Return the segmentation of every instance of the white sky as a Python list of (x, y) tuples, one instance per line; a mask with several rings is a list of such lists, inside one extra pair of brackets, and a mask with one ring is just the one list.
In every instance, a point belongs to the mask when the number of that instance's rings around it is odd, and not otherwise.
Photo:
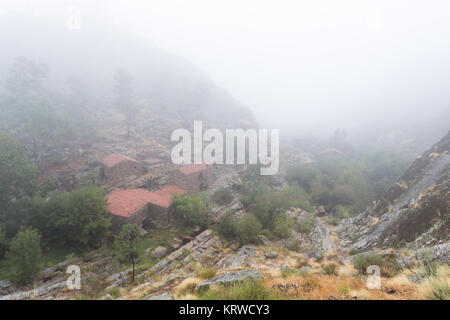
[(257, 119), (268, 126), (309, 130), (320, 125), (329, 126), (331, 131), (340, 126), (353, 130), (387, 116), (395, 123), (399, 121), (419, 122), (433, 110), (447, 107), (450, 103), (450, 2), (443, 0), (381, 0), (377, 1), (361, 0), (270, 1), (260, 0), (190, 0), (40, 1), (22, 1), (0, 0), (0, 12), (25, 6), (34, 8), (39, 12), (61, 12), (61, 3), (80, 5), (81, 12), (95, 10), (98, 15), (109, 15), (116, 22), (149, 39), (165, 50), (182, 55), (209, 75), (216, 84), (229, 90), (232, 95), (254, 110)]

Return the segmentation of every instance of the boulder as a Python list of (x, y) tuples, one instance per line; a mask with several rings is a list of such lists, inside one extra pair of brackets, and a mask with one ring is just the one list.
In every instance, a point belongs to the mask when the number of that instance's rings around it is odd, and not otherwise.
[(6, 280), (0, 280), (0, 289), (7, 289), (11, 287), (12, 285), (12, 283), (10, 281)]
[(318, 257), (323, 256), (336, 250), (337, 246), (331, 237), (332, 233), (329, 227), (319, 219), (316, 219), (316, 221), (310, 235), (311, 245), (311, 255), (314, 257)]
[(163, 257), (167, 252), (168, 251), (166, 247), (160, 246), (159, 246), (153, 250), (152, 253), (152, 257), (157, 259)]
[(219, 275), (213, 278), (206, 281), (202, 282), (197, 285), (198, 290), (208, 289), (212, 285), (222, 284), (223, 285), (228, 285), (247, 280), (259, 281), (263, 279), (263, 275), (260, 271), (256, 269), (250, 270), (244, 270), (232, 272), (227, 273)]
[(278, 257), (278, 252), (274, 251), (269, 251), (271, 252), (267, 252), (263, 255), (268, 259), (274, 259)]
[(257, 264), (254, 258), (257, 254), (258, 248), (252, 244), (248, 244), (241, 247), (235, 254), (231, 254), (219, 260), (216, 264), (216, 268), (221, 269), (234, 269), (246, 267), (251, 267)]

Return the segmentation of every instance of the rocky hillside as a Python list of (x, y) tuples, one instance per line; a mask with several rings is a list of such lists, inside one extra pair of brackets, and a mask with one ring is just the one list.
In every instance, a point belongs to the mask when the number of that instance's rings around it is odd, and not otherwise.
[(366, 250), (376, 247), (409, 247), (414, 248), (442, 244), (449, 241), (450, 227), (450, 133), (449, 133), (426, 152), (418, 157), (400, 179), (385, 194), (382, 198), (360, 215), (342, 221), (337, 228), (338, 233), (342, 242), (345, 246), (361, 250)]

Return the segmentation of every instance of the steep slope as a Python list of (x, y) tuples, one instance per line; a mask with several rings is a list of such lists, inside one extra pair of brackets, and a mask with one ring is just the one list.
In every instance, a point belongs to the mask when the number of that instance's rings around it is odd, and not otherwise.
[[(113, 83), (114, 75), (117, 69), (122, 69), (128, 72), (133, 78), (132, 84), (136, 103), (140, 106), (166, 118), (184, 120), (190, 123), (195, 119), (208, 121), (211, 126), (227, 127), (240, 126), (254, 126), (254, 119), (250, 110), (237, 101), (225, 90), (219, 87), (201, 70), (180, 56), (164, 51), (149, 40), (138, 36), (134, 33), (119, 28), (110, 20), (93, 12), (84, 12), (80, 30), (70, 30), (66, 28), (64, 16), (56, 18), (37, 13), (13, 13), (5, 14), (0, 21), (0, 35), (3, 51), (0, 57), (0, 82), (4, 83), (14, 59), (18, 56), (23, 56), (33, 61), (47, 65), (50, 69), (44, 86), (56, 96), (73, 96), (72, 100), (80, 99), (84, 102), (83, 109), (87, 113), (103, 117), (114, 106)], [(9, 30), (15, 30), (14, 37)]]
[(450, 223), (450, 132), (425, 153), (419, 156), (399, 180), (385, 194), (372, 208), (368, 208), (365, 212), (355, 217), (344, 220), (338, 225), (337, 230), (342, 242), (346, 246), (355, 248), (359, 250), (367, 250), (374, 247), (418, 247), (429, 246), (449, 242)]

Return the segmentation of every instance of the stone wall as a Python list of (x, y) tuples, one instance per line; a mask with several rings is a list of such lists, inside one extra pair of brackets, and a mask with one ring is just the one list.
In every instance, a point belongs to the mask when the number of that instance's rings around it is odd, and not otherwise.
[(212, 185), (213, 179), (212, 167), (209, 167), (201, 171), (185, 175), (177, 169), (172, 174), (170, 179), (171, 183), (177, 185), (182, 188), (188, 191), (188, 193), (195, 193), (206, 190)]
[(116, 185), (122, 182), (126, 179), (132, 176), (136, 176), (137, 177), (142, 175), (146, 173), (146, 171), (142, 165), (142, 164), (136, 161), (129, 160), (125, 160), (117, 164), (112, 167), (102, 166), (102, 173), (103, 177), (108, 183), (112, 185)]
[(121, 230), (123, 225), (128, 224), (135, 224), (139, 226), (143, 224), (143, 221), (147, 218), (149, 211), (149, 210), (148, 206), (144, 206), (143, 208), (138, 211), (129, 218), (124, 217), (116, 215), (111, 215), (112, 217), (112, 227), (113, 233), (119, 233)]

